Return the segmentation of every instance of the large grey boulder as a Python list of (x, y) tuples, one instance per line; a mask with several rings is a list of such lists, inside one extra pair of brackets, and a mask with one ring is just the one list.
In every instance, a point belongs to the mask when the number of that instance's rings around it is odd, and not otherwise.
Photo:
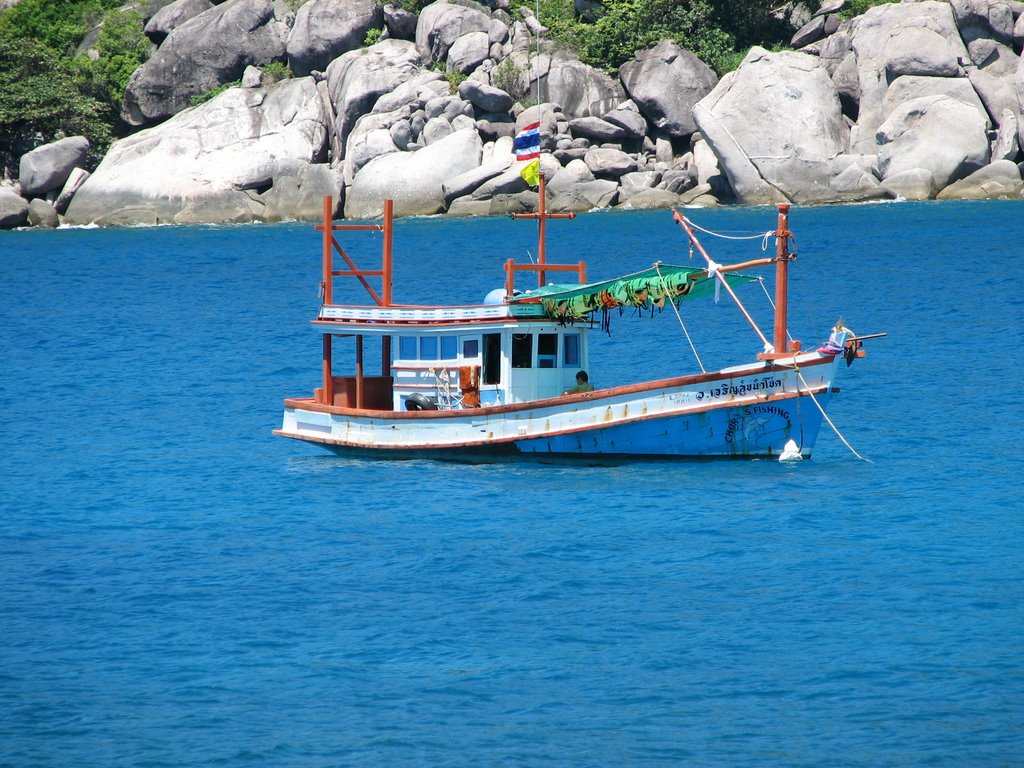
[(213, 3), (208, 0), (176, 0), (159, 9), (149, 20), (144, 27), (144, 31), (147, 37), (159, 46), (173, 30), (196, 16), (213, 8)]
[(829, 185), (835, 192), (835, 201), (847, 199), (854, 200), (865, 200), (885, 197), (887, 193), (882, 188), (876, 175), (861, 164), (852, 162), (832, 178)]
[(383, 23), (383, 8), (374, 0), (310, 0), (298, 9), (287, 44), (288, 65), (296, 75), (305, 76), (315, 70), (324, 71), (334, 59), (342, 54), (362, 47), (368, 31), (373, 28), (380, 28)]
[(395, 5), (388, 2), (383, 7), (385, 25), (390, 37), (400, 39), (414, 41), (418, 22), (418, 14)]
[(934, 176), (930, 171), (920, 168), (914, 168), (894, 174), (881, 181), (880, 187), (885, 194), (897, 199), (913, 201), (927, 200), (933, 198), (937, 191)]
[[(997, 76), (1012, 75), (1017, 63), (1018, 57), (1011, 47), (997, 42), (989, 38), (984, 38), (972, 42), (969, 46), (970, 55), (978, 68)], [(966, 67), (971, 67), (969, 62)]]
[(637, 164), (635, 158), (620, 150), (612, 148), (593, 147), (587, 151), (583, 159), (586, 165), (595, 176), (599, 177), (603, 176), (617, 178), (637, 170)]
[(934, 77), (911, 75), (897, 77), (886, 91), (882, 105), (882, 113), (888, 116), (895, 109), (913, 99), (926, 96), (941, 95), (956, 99), (974, 108), (985, 122), (987, 128), (990, 124), (989, 114), (968, 77)]
[(694, 107), (694, 117), (702, 135), (713, 150), (738, 199), (748, 203), (776, 202), (787, 198), (795, 202), (821, 202), (832, 198), (828, 184), (834, 173), (833, 161), (847, 149), (849, 132), (834, 84), (827, 71), (814, 56), (795, 52), (774, 53), (755, 47), (748, 54), (738, 69), (724, 77), (715, 89)]
[(422, 141), (421, 130), (413, 130), (412, 118), (414, 114), (413, 104), (407, 104), (389, 112), (371, 112), (361, 117), (348, 135), (343, 155), (342, 165), (346, 185), (350, 185), (359, 169), (368, 162), (378, 155), (396, 151), (410, 151), (418, 147)]
[[(719, 184), (722, 177), (722, 171), (718, 156), (702, 135), (697, 134), (700, 138), (692, 142), (693, 176), (694, 186), (706, 184), (713, 187)], [(757, 173), (751, 164), (750, 166), (751, 173)], [(778, 199), (783, 200), (781, 194)]]
[(191, 97), (205, 93), (223, 84), (240, 79), (246, 67), (284, 59), (288, 30), (285, 22), (277, 20), (272, 0), (227, 0), (174, 29), (152, 57), (132, 74), (124, 96), (122, 116), (131, 125), (149, 125), (165, 119), (188, 107)]
[(264, 204), (259, 193), (271, 189), (280, 176), (294, 177), (301, 165), (322, 161), (326, 155), (326, 124), (312, 77), (282, 81), (268, 90), (232, 88), (203, 105), (184, 111), (160, 125), (115, 142), (98, 168), (73, 197), (65, 218), (69, 224), (101, 224), (240, 222), (264, 219)]
[[(481, 186), (502, 174), (514, 163), (514, 156), (510, 151), (506, 151), (500, 155), (485, 161), (478, 167), (467, 171), (443, 183), (443, 188), (446, 206), (450, 206), (454, 200), (472, 195)], [(506, 141), (507, 145), (511, 149), (511, 142)], [(474, 199), (481, 199), (474, 196)]]
[(491, 20), (489, 15), (478, 9), (449, 3), (443, 1), (430, 4), (420, 12), (417, 24), (415, 39), (417, 49), (424, 62), (443, 63), (447, 61), (450, 49), (459, 38), (472, 32), (488, 32)]
[(11, 229), (22, 226), (28, 221), (29, 203), (9, 187), (0, 186), (0, 229)]
[(844, 114), (853, 119), (859, 113), (860, 91), (860, 84), (857, 70), (856, 57), (851, 50), (832, 72), (831, 76), (836, 88)]
[(718, 82), (718, 77), (712, 69), (690, 52), (671, 41), (664, 41), (653, 49), (637, 52), (633, 61), (626, 62), (620, 67), (619, 76), (627, 93), (650, 123), (665, 134), (682, 139), (697, 130), (692, 116), (693, 106), (711, 92)]
[(835, 70), (847, 56), (853, 52), (852, 42), (853, 34), (863, 16), (858, 16), (842, 22), (835, 33), (831, 35), (816, 46), (818, 50), (817, 54), (830, 74), (834, 74)]
[(327, 69), (326, 76), (332, 103), (337, 116), (336, 132), (343, 145), (349, 133), (359, 118), (372, 109), (379, 98), (394, 91), (401, 85), (419, 76), (420, 58), (415, 45), (409, 41), (389, 39), (378, 42), (369, 48), (349, 52), (334, 60)]
[(373, 105), (372, 112), (390, 112), (407, 106), (415, 110), (424, 108), (428, 102), (440, 95), (446, 95), (450, 92), (448, 84), (439, 72), (425, 70), (414, 75), (390, 92), (378, 98)]
[(573, 159), (560, 169), (555, 172), (545, 187), (553, 193), (566, 191), (577, 185), (590, 182), (596, 178), (583, 159)]
[(458, 91), (461, 98), (468, 101), (481, 111), (487, 113), (498, 113), (507, 112), (513, 107), (513, 99), (508, 93), (492, 85), (470, 78), (460, 83)]
[(988, 66), (995, 46), (1007, 49), (1013, 44), (1014, 16), (1010, 4), (1001, 0), (951, 0), (951, 5), (960, 34), (970, 53), (972, 62), (979, 67)]
[(614, 206), (618, 200), (619, 190), (618, 184), (614, 181), (605, 179), (596, 179), (590, 182), (583, 182), (562, 191), (554, 195), (549, 206), (550, 210), (557, 212), (582, 212), (597, 209), (604, 209)]
[(574, 119), (569, 121), (569, 130), (573, 137), (582, 137), (597, 143), (614, 142), (620, 142), (628, 136), (624, 128), (597, 117), (584, 117)]
[(969, 81), (995, 126), (1001, 126), (1003, 114), (1008, 111), (1013, 114), (1017, 113), (1018, 100), (1014, 84), (1014, 78), (1012, 74), (1008, 76), (998, 76), (991, 74), (989, 70), (973, 69), (967, 72)]
[(262, 218), (267, 221), (292, 220), (318, 220), (323, 215), (323, 200), (325, 196), (331, 196), (334, 202), (334, 214), (341, 210), (344, 191), (344, 182), (341, 174), (326, 164), (303, 165), (294, 169), (294, 176), (288, 168), (276, 177), (272, 187), (261, 196), (264, 204)]
[(463, 35), (456, 39), (449, 49), (447, 59), (447, 65), (449, 70), (466, 74), (471, 72), (481, 65), (484, 61), (488, 59), (490, 46), (488, 33), (481, 31), (475, 31)]
[(28, 222), (30, 226), (48, 229), (57, 228), (59, 221), (58, 214), (49, 201), (41, 198), (37, 198), (29, 201), (28, 216)]
[(354, 131), (349, 140), (346, 151), (344, 176), (347, 181), (354, 179), (359, 170), (374, 158), (384, 154), (400, 151), (393, 138), (389, 126), (371, 129), (366, 131)]
[(991, 160), (994, 162), (998, 160), (1013, 160), (1018, 155), (1020, 148), (1018, 137), (1018, 119), (1015, 113), (1008, 109), (1001, 114), (999, 127), (991, 144)]
[(647, 133), (648, 128), (646, 119), (640, 112), (636, 104), (631, 100), (627, 100), (603, 116), (604, 120), (623, 129), (627, 139), (642, 139)]
[(937, 199), (963, 199), (1020, 198), (1023, 187), (1020, 170), (1016, 164), (1008, 160), (999, 160), (978, 170), (966, 177), (944, 188), (937, 195)]
[(521, 164), (517, 163), (494, 175), (475, 189), (471, 195), (472, 199), (479, 200), (488, 200), (517, 195), (530, 189), (521, 174)]
[(41, 146), (21, 156), (19, 178), (22, 194), (26, 197), (42, 196), (54, 190), (58, 190), (65, 184), (74, 168), (85, 164), (86, 155), (90, 146), (89, 141), (83, 136), (72, 136)]
[(567, 117), (572, 118), (595, 116), (600, 117), (613, 109), (626, 98), (621, 85), (602, 71), (587, 65), (565, 52), (558, 51), (551, 54), (542, 54), (532, 61), (536, 68), (529, 71), (532, 77), (539, 71), (539, 79), (533, 79), (529, 101), (536, 102), (538, 84), (540, 92), (547, 101), (559, 104)]
[(924, 96), (904, 103), (894, 110), (878, 130), (878, 162), (883, 179), (914, 169), (924, 169), (932, 174), (936, 189), (941, 189), (989, 164), (989, 144), (986, 132), (986, 123), (975, 108), (949, 96)]
[(901, 75), (917, 75), (933, 77), (952, 77), (964, 75), (959, 62), (969, 60), (969, 55), (957, 29), (950, 3), (925, 0), (920, 2), (881, 5), (870, 9), (858, 18), (850, 33), (850, 45), (856, 57), (860, 96), (858, 120), (851, 133), (851, 151), (869, 154), (875, 152), (875, 133), (888, 114), (885, 95), (890, 83)]
[(624, 197), (624, 189), (620, 187), (619, 194), (620, 198), (619, 207), (631, 210), (663, 209), (675, 207), (681, 204), (680, 196), (667, 190), (654, 188), (641, 189), (632, 194)]
[(1020, 147), (1024, 148), (1024, 56), (1022, 56), (1014, 79), (1015, 87), (1018, 99), (1018, 135)]
[(826, 16), (822, 15), (815, 15), (793, 35), (790, 41), (790, 47), (797, 49), (802, 48), (808, 45), (816, 42), (826, 36), (825, 26), (826, 24)]
[(363, 219), (381, 216), (383, 209), (383, 200), (393, 199), (397, 216), (438, 214), (444, 210), (445, 200), (444, 184), (466, 172), (480, 165), (482, 145), (478, 134), (472, 130), (456, 131), (443, 140), (415, 152), (400, 152), (379, 156), (368, 162), (356, 176), (346, 195), (345, 217)]
[(421, 142), (425, 147), (434, 144), (451, 135), (454, 131), (450, 122), (442, 116), (429, 118), (421, 133)]
[(58, 214), (63, 215), (66, 211), (74, 195), (84, 182), (91, 174), (82, 168), (76, 167), (72, 171), (56, 199), (54, 207)]

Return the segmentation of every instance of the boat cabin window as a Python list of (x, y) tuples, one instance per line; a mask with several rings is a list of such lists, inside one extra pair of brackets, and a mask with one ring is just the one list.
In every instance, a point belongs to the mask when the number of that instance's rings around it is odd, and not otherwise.
[(463, 359), (473, 359), (479, 356), (480, 341), (476, 338), (464, 338), (462, 341), (462, 355)]
[(420, 340), (420, 360), (438, 360), (438, 341), (437, 337), (422, 337)]
[(501, 380), (501, 334), (497, 333), (483, 334), (483, 384), (498, 384)]
[(429, 361), (444, 360), (456, 360), (458, 356), (458, 339), (454, 336), (400, 336), (398, 342), (400, 359)]
[(454, 336), (442, 336), (440, 339), (440, 345), (441, 359), (450, 360), (458, 359), (458, 339)]
[(563, 338), (563, 363), (564, 367), (580, 367), (580, 334), (565, 334)]
[(526, 333), (512, 333), (511, 364), (512, 368), (532, 368), (533, 338), (532, 334)]
[(557, 368), (558, 334), (545, 334), (543, 333), (538, 335), (537, 350), (537, 366), (540, 368)]
[(399, 359), (412, 360), (418, 359), (418, 352), (417, 337), (403, 336), (399, 338)]

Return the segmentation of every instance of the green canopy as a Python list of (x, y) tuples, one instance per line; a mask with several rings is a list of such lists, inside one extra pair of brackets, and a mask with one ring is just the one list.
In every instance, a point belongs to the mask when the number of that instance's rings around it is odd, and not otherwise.
[[(582, 285), (576, 284), (552, 284), (522, 293), (510, 299), (510, 304), (541, 302), (549, 318), (563, 320), (581, 320), (594, 311), (628, 307), (648, 309), (665, 307), (667, 298), (677, 305), (681, 300), (709, 296), (714, 292), (717, 278), (709, 278), (705, 269), (660, 264), (646, 270), (607, 281)], [(723, 275), (730, 286), (759, 279), (752, 276), (728, 273)]]

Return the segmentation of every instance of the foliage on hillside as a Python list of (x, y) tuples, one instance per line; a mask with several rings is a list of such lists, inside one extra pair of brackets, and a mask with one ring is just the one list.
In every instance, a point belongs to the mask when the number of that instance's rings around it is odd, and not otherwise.
[[(140, 16), (134, 10), (119, 11), (120, 0), (66, 0), (58, 4), (50, 0), (24, 0), (0, 14), (0, 164), (12, 171), (18, 156), (39, 143), (64, 135), (82, 134), (89, 138), (95, 155), (100, 157), (114, 136), (126, 130), (119, 120), (120, 103), (130, 75), (148, 55), (149, 43), (144, 36)], [(99, 26), (99, 33), (93, 48), (98, 58), (74, 52), (88, 32)]]
[[(731, 70), (750, 46), (757, 44), (775, 48), (787, 43), (792, 32), (772, 11), (779, 4), (774, 0), (606, 0), (596, 18), (587, 20), (576, 17), (573, 0), (539, 0), (539, 15), (555, 40), (576, 51), (584, 63), (613, 72), (623, 63), (631, 59), (637, 50), (652, 47), (662, 40), (671, 39), (690, 50), (720, 73)], [(538, 0), (513, 0), (513, 11), (517, 14), (521, 6), (537, 12)]]
[(900, 0), (850, 0), (849, 6), (840, 13), (841, 18), (850, 18), (861, 15), (871, 8), (876, 6), (900, 2)]

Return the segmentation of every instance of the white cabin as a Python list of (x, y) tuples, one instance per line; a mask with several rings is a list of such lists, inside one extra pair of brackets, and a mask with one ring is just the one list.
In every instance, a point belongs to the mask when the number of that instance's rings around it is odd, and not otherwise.
[[(324, 335), (339, 336), (379, 337), (389, 361), (390, 376), (363, 376), (363, 407), (372, 409), (413, 410), (435, 407), (446, 410), (520, 403), (559, 395), (576, 384), (576, 374), (588, 367), (586, 325), (560, 325), (545, 316), (539, 305), (510, 305), (503, 303), (441, 308), (365, 307), (323, 306), (315, 324)], [(352, 377), (335, 377), (334, 404), (358, 408)]]

